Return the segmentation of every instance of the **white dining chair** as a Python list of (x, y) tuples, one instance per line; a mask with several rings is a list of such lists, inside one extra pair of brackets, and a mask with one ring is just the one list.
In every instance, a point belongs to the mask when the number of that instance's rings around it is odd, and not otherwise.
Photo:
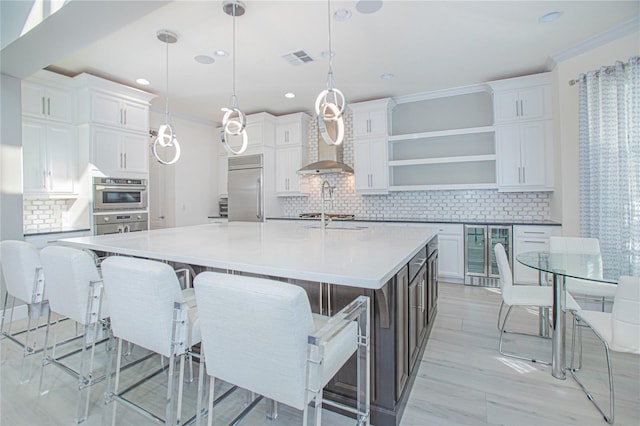
[[(355, 408), (340, 404), (343, 409), (355, 414), (358, 424), (368, 425), (370, 390), (369, 375), (370, 361), (369, 314), (369, 299), (361, 295), (332, 317), (313, 314), (305, 291), (300, 287), (287, 283), (265, 279), (204, 271), (195, 278), (194, 284), (202, 328), (203, 351), (209, 383), (208, 410), (198, 409), (198, 423), (205, 412), (210, 426), (214, 416), (214, 386), (217, 378), (269, 399), (303, 411), (303, 424), (307, 425), (310, 402), (314, 409), (313, 420), (315, 425), (320, 425), (323, 400), (323, 388), (342, 366), (356, 353), (357, 363), (357, 403)], [(267, 417), (273, 418), (278, 414), (272, 410), (274, 404), (269, 403)], [(204, 372), (201, 367), (199, 379), (199, 389), (206, 388), (202, 385)], [(255, 404), (251, 405), (236, 418), (242, 418)], [(197, 400), (203, 402), (202, 393)]]
[[(31, 340), (33, 332), (45, 325), (39, 325), (39, 319), (48, 314), (48, 303), (45, 298), (44, 291), (44, 276), (40, 260), (40, 254), (34, 245), (23, 241), (13, 240), (0, 241), (0, 263), (6, 287), (0, 330), (3, 337), (23, 347), (23, 357), (21, 365), (20, 383), (28, 382), (31, 378), (32, 362), (31, 356), (42, 351), (43, 347), (38, 348), (35, 339)], [(25, 304), (27, 309), (27, 328), (12, 332), (13, 317), (16, 310), (16, 302)], [(9, 298), (11, 298), (11, 307), (7, 310)]]
[[(78, 394), (74, 421), (79, 423), (87, 419), (91, 386), (105, 379), (105, 374), (97, 376), (93, 372), (95, 347), (99, 339), (106, 340), (108, 325), (107, 319), (108, 313), (102, 295), (103, 282), (93, 256), (85, 251), (68, 247), (56, 246), (47, 246), (41, 250), (40, 256), (46, 279), (45, 289), (50, 308), (47, 323), (39, 389), (41, 395), (49, 393), (49, 380), (45, 379), (48, 367), (54, 365), (73, 376), (77, 380), (76, 387)], [(50, 327), (52, 323), (51, 312), (69, 318), (83, 327), (82, 333), (74, 338), (59, 342), (55, 332), (52, 351), (47, 350), (50, 334)], [(74, 347), (62, 353), (57, 349), (62, 345), (81, 338), (80, 348)], [(80, 358), (76, 366), (65, 360), (80, 352)]]
[[(551, 308), (553, 305), (553, 287), (547, 286), (514, 285), (510, 265), (504, 247), (499, 242), (494, 248), (496, 258), (499, 271), (499, 278), (502, 300), (498, 317), (498, 328), (500, 332), (499, 343), (499, 351), (502, 355), (524, 360), (550, 365), (550, 361), (542, 360), (532, 357), (525, 356), (512, 352), (507, 352), (503, 350), (504, 336), (507, 333), (538, 337), (547, 339), (546, 337), (530, 333), (522, 332), (507, 331), (507, 323), (511, 316), (513, 307)], [(580, 308), (568, 292), (566, 295), (566, 308), (571, 310)], [(502, 311), (505, 305), (509, 307), (501, 325)]]
[[(612, 424), (615, 418), (614, 405), (614, 385), (610, 351), (629, 353), (640, 355), (640, 277), (621, 276), (618, 283), (611, 313), (585, 310), (580, 309), (573, 313), (573, 330), (570, 372), (583, 391), (608, 423)], [(583, 370), (575, 368), (576, 338), (578, 342), (578, 349), (582, 357), (582, 325), (587, 326), (604, 346), (608, 372), (609, 404), (609, 414), (605, 413), (593, 395), (585, 386), (578, 376), (578, 372)]]
[[(117, 256), (112, 256), (104, 260), (101, 265), (105, 294), (108, 301), (112, 336), (118, 339), (115, 366), (112, 358), (108, 363), (111, 373), (107, 374), (107, 391), (105, 395), (105, 403), (106, 417), (111, 417), (112, 424), (116, 424), (116, 413), (117, 403), (133, 409), (151, 419), (172, 425), (178, 424), (181, 418), (184, 368), (185, 358), (200, 355), (191, 349), (201, 341), (198, 314), (192, 289), (182, 290), (174, 269), (165, 263), (150, 260)], [(168, 366), (167, 389), (164, 419), (153, 413), (149, 407), (145, 408), (124, 396), (132, 387), (120, 390), (121, 359), (123, 340), (132, 343), (169, 359)], [(142, 384), (149, 378), (166, 370), (162, 368), (136, 383)], [(177, 372), (179, 377), (174, 377), (176, 372), (175, 363), (179, 363)], [(115, 375), (112, 383), (111, 376)]]
[[(613, 300), (616, 292), (616, 285), (568, 277), (565, 277), (565, 289), (574, 295), (591, 296), (601, 298), (602, 302), (600, 310), (605, 311), (605, 300)], [(550, 236), (550, 251), (555, 252), (564, 252), (585, 253), (594, 254), (599, 256), (601, 252), (598, 238), (566, 237)], [(602, 278), (602, 265), (600, 265), (600, 273), (599, 277)]]

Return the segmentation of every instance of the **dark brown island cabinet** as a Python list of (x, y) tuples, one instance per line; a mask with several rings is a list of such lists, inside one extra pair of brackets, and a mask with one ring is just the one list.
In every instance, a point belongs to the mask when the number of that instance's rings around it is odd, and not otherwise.
[[(304, 287), (308, 294), (314, 312), (332, 316), (359, 295), (365, 295), (371, 297), (371, 423), (376, 426), (398, 425), (407, 402), (437, 311), (438, 285), (438, 273), (437, 269), (438, 249), (437, 236), (434, 236), (404, 267), (380, 289), (376, 290), (290, 279), (288, 281)], [(356, 407), (356, 360), (355, 355), (336, 375), (325, 389), (323, 397)], [(336, 409), (327, 405), (327, 409)]]

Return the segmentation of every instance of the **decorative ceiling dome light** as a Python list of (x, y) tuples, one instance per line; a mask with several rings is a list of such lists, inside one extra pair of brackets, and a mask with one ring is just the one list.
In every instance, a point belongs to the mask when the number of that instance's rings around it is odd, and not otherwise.
[[(245, 12), (245, 6), (242, 2), (236, 1), (225, 1), (223, 4), (223, 11), (227, 14), (233, 17), (233, 46), (232, 50), (233, 60), (233, 78), (232, 88), (231, 107), (223, 107), (221, 110), (225, 112), (222, 122), (223, 129), (221, 132), (221, 141), (226, 150), (233, 155), (238, 155), (244, 153), (248, 145), (248, 139), (246, 129), (246, 115), (239, 109), (235, 89), (236, 86), (235, 81), (236, 55), (235, 42), (235, 20), (236, 16), (242, 16)], [(233, 136), (242, 136), (242, 145), (236, 152), (229, 144), (228, 139)]]
[[(332, 40), (331, 33), (331, 9), (330, 0), (327, 1), (328, 23), (329, 49), (328, 48), (329, 66), (327, 81), (327, 89), (323, 90), (318, 96), (315, 103), (315, 111), (318, 117), (318, 127), (324, 141), (329, 145), (340, 145), (344, 137), (344, 122), (343, 115), (346, 108), (346, 100), (344, 95), (339, 89), (335, 88), (332, 66), (332, 59), (334, 55), (331, 44)], [(334, 122), (336, 127), (333, 132), (333, 138), (327, 130), (327, 123)]]
[[(167, 30), (161, 30), (157, 32), (157, 38), (166, 44), (166, 97), (165, 120), (165, 124), (161, 125), (158, 131), (157, 137), (152, 144), (152, 153), (155, 159), (162, 164), (169, 165), (176, 163), (180, 157), (181, 153), (180, 146), (172, 127), (169, 123), (169, 69), (168, 48), (169, 44), (177, 43), (177, 34)], [(174, 155), (173, 159), (167, 161), (158, 154), (158, 145), (164, 148), (174, 147)]]

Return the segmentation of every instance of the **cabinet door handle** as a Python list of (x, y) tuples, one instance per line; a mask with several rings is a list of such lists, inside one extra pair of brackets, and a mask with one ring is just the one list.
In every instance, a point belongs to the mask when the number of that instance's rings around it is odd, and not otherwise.
[(516, 116), (517, 117), (521, 116), (520, 115), (519, 107), (519, 103), (517, 99), (515, 102)]
[(47, 172), (45, 171), (43, 171), (43, 188), (47, 189), (46, 188), (46, 178)]
[(524, 116), (523, 105), (523, 100), (520, 100), (520, 116), (522, 117)]
[(45, 115), (46, 115), (45, 106), (45, 98), (44, 96), (40, 99), (42, 99), (42, 114)]
[(124, 167), (126, 170), (127, 166), (127, 155), (128, 154), (124, 153)]
[(545, 232), (543, 231), (526, 231), (523, 233), (528, 234), (545, 234)]
[(546, 244), (546, 241), (530, 240), (524, 240), (525, 243), (529, 243), (542, 244)]
[(126, 111), (127, 112), (125, 108), (124, 110), (124, 123), (126, 126), (127, 122), (127, 115)]
[(50, 112), (50, 98), (47, 98), (47, 115), (51, 115)]
[(124, 154), (120, 153), (120, 168), (123, 168), (123, 155)]

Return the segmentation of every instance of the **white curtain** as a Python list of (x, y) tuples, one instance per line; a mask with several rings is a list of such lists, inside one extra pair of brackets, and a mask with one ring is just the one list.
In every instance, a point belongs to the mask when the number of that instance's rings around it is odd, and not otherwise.
[(634, 56), (627, 64), (619, 63), (580, 75), (579, 131), (580, 165), (580, 214), (581, 236), (594, 237), (600, 240), (605, 277), (616, 278), (622, 275), (640, 275), (640, 56)]

